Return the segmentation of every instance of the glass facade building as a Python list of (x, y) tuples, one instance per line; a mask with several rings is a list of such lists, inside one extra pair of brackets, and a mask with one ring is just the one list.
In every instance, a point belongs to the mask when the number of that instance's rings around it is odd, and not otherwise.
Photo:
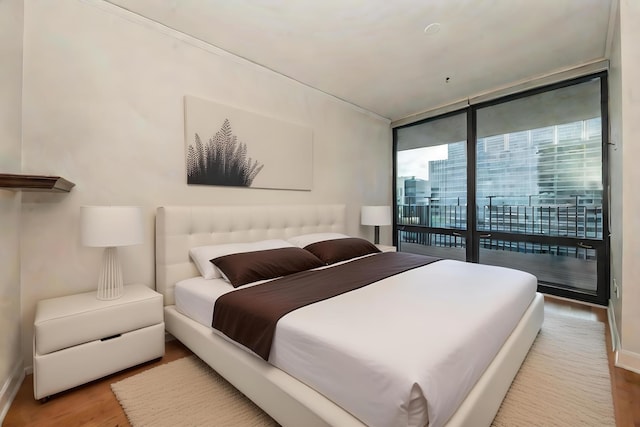
[[(478, 224), (480, 229), (564, 236), (569, 235), (602, 238), (602, 227), (598, 224), (602, 209), (601, 152), (601, 119), (596, 118), (530, 130), (479, 138), (476, 149)], [(465, 141), (447, 144), (448, 158), (428, 162), (428, 181), (411, 177), (400, 179), (397, 194), (402, 194), (399, 204), (407, 206), (430, 206), (430, 225), (439, 224), (434, 215), (439, 208), (449, 210), (459, 206), (466, 206), (467, 195)], [(447, 226), (464, 229), (465, 212), (458, 208), (459, 214), (449, 220)]]

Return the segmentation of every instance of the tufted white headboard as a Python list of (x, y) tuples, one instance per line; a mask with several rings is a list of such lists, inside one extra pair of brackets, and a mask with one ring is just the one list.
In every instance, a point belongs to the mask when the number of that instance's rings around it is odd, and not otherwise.
[(197, 246), (236, 242), (248, 242), (267, 239), (286, 238), (301, 234), (321, 232), (334, 232), (345, 233), (346, 205), (296, 205), (288, 206), (267, 205), (263, 206), (167, 206), (158, 208), (156, 218), (156, 290), (164, 295), (164, 305), (174, 305), (174, 284), (180, 280), (200, 275), (189, 255), (189, 248)]

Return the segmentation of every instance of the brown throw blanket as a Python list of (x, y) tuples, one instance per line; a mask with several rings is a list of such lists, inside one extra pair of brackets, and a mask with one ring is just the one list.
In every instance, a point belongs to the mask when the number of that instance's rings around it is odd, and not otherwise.
[(320, 270), (309, 270), (287, 276), (262, 284), (230, 292), (218, 298), (215, 303), (212, 326), (230, 338), (252, 350), (264, 359), (268, 359), (277, 322), (284, 315), (296, 309), (360, 288), (396, 274), (429, 264), (438, 260), (437, 258), (406, 253), (389, 252), (378, 254)]

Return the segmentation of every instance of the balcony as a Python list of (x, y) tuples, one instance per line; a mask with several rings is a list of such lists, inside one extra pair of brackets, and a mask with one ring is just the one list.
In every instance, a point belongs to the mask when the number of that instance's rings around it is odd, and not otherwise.
[[(519, 269), (535, 274), (541, 282), (589, 293), (595, 293), (597, 285), (597, 250), (580, 240), (603, 240), (603, 213), (601, 204), (570, 205), (566, 204), (527, 205), (513, 204), (498, 205), (488, 204), (477, 208), (477, 229), (479, 233), (479, 261), (483, 263)], [(456, 202), (452, 204), (398, 205), (396, 224), (412, 226), (409, 231), (400, 229), (398, 233), (398, 243), (400, 250), (453, 259), (466, 260), (466, 234), (466, 205)], [(481, 236), (500, 233), (501, 239)], [(576, 238), (575, 244), (568, 244), (566, 238)], [(514, 234), (514, 239), (505, 238), (504, 234)], [(434, 229), (449, 229), (449, 233)]]

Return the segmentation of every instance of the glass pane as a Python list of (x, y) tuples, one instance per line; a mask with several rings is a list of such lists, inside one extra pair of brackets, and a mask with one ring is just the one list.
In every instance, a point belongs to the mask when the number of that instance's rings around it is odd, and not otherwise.
[(562, 288), (577, 290), (595, 295), (597, 287), (597, 251), (593, 249), (587, 249), (578, 247), (507, 241), (487, 239), (480, 239), (480, 263), (513, 268), (526, 271), (537, 276), (539, 281)]
[(480, 109), (477, 113), (478, 132), (477, 147), (477, 230), (599, 239), (603, 238), (602, 207), (602, 135), (600, 105), (600, 79), (587, 82)]
[(463, 237), (437, 233), (406, 231), (398, 231), (398, 250), (400, 251), (437, 257), (465, 261), (466, 257), (466, 239)]
[(396, 200), (398, 208), (397, 215), (398, 224), (407, 224), (446, 228), (466, 229), (466, 181), (467, 177), (466, 150), (466, 113), (465, 113), (426, 122), (397, 130), (396, 138), (397, 156)]

